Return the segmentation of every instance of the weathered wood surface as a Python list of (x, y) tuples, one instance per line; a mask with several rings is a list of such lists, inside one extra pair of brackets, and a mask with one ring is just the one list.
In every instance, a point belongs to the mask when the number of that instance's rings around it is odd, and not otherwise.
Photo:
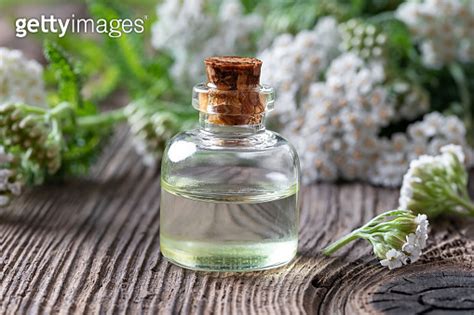
[(447, 311), (463, 314), (474, 314), (474, 220), (445, 219), (433, 226), (426, 253), (420, 261), (405, 268), (390, 272), (379, 265), (365, 242), (358, 241), (332, 258), (323, 257), (319, 252), (322, 247), (386, 209), (397, 205), (398, 192), (362, 184), (329, 185), (323, 184), (304, 188), (301, 216), (300, 244), (298, 257), (287, 266), (275, 270), (242, 274), (193, 272), (182, 269), (167, 262), (159, 253), (159, 173), (142, 166), (126, 139), (126, 132), (123, 128), (116, 136), (88, 178), (31, 190), (0, 216), (0, 309), (3, 314), (26, 313), (132, 313), (169, 314), (173, 313), (260, 314), (271, 313), (346, 314), (385, 313), (435, 313)]

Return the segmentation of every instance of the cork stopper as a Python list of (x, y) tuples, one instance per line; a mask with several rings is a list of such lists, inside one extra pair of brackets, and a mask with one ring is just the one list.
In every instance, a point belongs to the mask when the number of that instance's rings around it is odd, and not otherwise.
[(222, 90), (235, 90), (252, 88), (258, 85), (260, 81), (260, 75), (262, 63), (259, 59), (233, 56), (224, 56), (220, 57), (210, 57), (205, 60), (206, 70), (208, 81), (216, 86), (217, 89)]
[(199, 94), (199, 108), (202, 112), (215, 113), (208, 116), (208, 121), (214, 124), (227, 125), (240, 125), (257, 124), (261, 123), (265, 109), (265, 97), (262, 97), (259, 84), (262, 62), (255, 58), (251, 58), (232, 56), (223, 56), (206, 58), (205, 62), (209, 88), (208, 93)]

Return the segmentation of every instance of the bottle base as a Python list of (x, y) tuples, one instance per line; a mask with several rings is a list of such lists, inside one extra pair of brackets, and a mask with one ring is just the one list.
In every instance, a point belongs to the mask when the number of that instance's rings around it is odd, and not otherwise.
[(176, 240), (160, 236), (160, 246), (162, 254), (172, 263), (181, 267), (188, 269), (201, 271), (240, 272), (264, 270), (275, 268), (282, 266), (288, 263), (295, 257), (297, 248), (297, 239), (293, 240), (283, 241), (252, 243), (245, 243), (241, 242), (237, 243), (227, 242), (221, 244), (191, 241)]

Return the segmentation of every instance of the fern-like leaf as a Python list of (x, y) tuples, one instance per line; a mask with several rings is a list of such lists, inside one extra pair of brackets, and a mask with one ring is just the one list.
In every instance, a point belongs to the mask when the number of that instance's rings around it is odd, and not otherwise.
[(83, 107), (83, 101), (81, 95), (81, 80), (77, 69), (75, 69), (72, 63), (60, 46), (51, 41), (44, 41), (44, 54), (49, 63), (49, 67), (53, 73), (58, 85), (58, 98), (63, 102), (67, 102), (76, 109)]

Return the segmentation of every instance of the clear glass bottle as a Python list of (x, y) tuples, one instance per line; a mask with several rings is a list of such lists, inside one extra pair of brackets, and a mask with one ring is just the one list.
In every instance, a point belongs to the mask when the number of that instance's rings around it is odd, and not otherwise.
[(164, 256), (177, 265), (194, 270), (223, 271), (247, 271), (274, 268), (288, 263), (296, 254), (298, 238), (299, 210), (298, 194), (300, 183), (299, 159), (294, 148), (278, 134), (265, 129), (264, 123), (267, 112), (272, 109), (274, 101), (273, 89), (259, 84), (261, 61), (254, 58), (228, 57), (213, 57), (205, 60), (209, 83), (195, 85), (193, 92), (193, 106), (199, 110), (200, 128), (178, 134), (168, 142), (162, 161), (161, 180), (160, 247)]

